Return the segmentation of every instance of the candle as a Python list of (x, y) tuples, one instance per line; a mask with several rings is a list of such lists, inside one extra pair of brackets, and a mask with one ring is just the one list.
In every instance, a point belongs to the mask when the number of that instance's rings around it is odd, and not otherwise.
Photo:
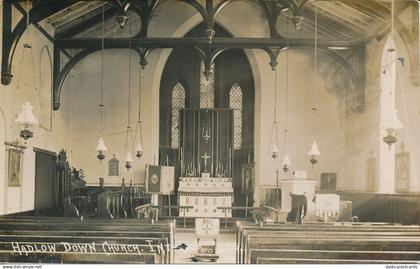
[(233, 149), (229, 148), (229, 171), (227, 172), (231, 173), (232, 172), (231, 168), (232, 169), (231, 163), (232, 157), (232, 150)]

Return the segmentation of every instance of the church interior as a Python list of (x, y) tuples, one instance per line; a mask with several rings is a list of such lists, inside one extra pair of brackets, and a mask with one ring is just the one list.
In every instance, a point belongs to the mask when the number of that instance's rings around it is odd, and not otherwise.
[(362, 264), (420, 263), (420, 140), (420, 71), (419, 2), (415, 0), (15, 0), (2, 0), (0, 4), (1, 13), (0, 158), (0, 262), (10, 263), (143, 264), (205, 263), (246, 264)]

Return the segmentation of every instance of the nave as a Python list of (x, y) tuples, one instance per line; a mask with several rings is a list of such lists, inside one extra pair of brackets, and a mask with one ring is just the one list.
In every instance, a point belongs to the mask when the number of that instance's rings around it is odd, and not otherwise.
[(0, 0), (1, 56), (0, 114), (0, 263), (99, 264), (375, 264), (419, 264), (420, 206), (420, 37), (420, 8), (417, 0), (102, 0)]

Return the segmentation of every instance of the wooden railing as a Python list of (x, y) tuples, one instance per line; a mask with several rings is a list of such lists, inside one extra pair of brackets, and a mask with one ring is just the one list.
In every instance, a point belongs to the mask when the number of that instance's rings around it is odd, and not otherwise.
[[(264, 208), (258, 207), (248, 207), (238, 206), (235, 206), (231, 207), (217, 207), (217, 209), (224, 210), (225, 214), (224, 220), (225, 228), (227, 228), (227, 218), (228, 220), (227, 214), (227, 210), (236, 211), (245, 211), (245, 215), (247, 218), (248, 211), (252, 211), (255, 213), (255, 212), (260, 211), (264, 211)], [(254, 219), (256, 218), (255, 214), (254, 215)]]

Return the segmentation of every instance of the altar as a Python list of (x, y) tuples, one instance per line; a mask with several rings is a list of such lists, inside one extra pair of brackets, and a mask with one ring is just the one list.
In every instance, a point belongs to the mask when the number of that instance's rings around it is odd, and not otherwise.
[(180, 215), (188, 217), (206, 217), (217, 218), (232, 217), (231, 209), (217, 209), (217, 207), (231, 207), (233, 202), (233, 193), (232, 180), (231, 178), (197, 177), (181, 177), (179, 181), (178, 195), (179, 197), (178, 201), (180, 206), (193, 206), (193, 209), (180, 209)]
[(179, 212), (180, 216), (205, 218), (223, 218), (232, 216), (231, 209), (218, 209), (218, 207), (232, 207), (234, 188), (233, 190), (232, 177), (233, 164), (232, 157), (232, 125), (233, 113), (231, 109), (183, 109), (181, 112), (182, 129), (180, 131), (181, 142), (180, 143), (180, 168), (181, 168), (178, 187), (178, 202), (179, 206), (191, 206), (194, 208), (181, 208)]

